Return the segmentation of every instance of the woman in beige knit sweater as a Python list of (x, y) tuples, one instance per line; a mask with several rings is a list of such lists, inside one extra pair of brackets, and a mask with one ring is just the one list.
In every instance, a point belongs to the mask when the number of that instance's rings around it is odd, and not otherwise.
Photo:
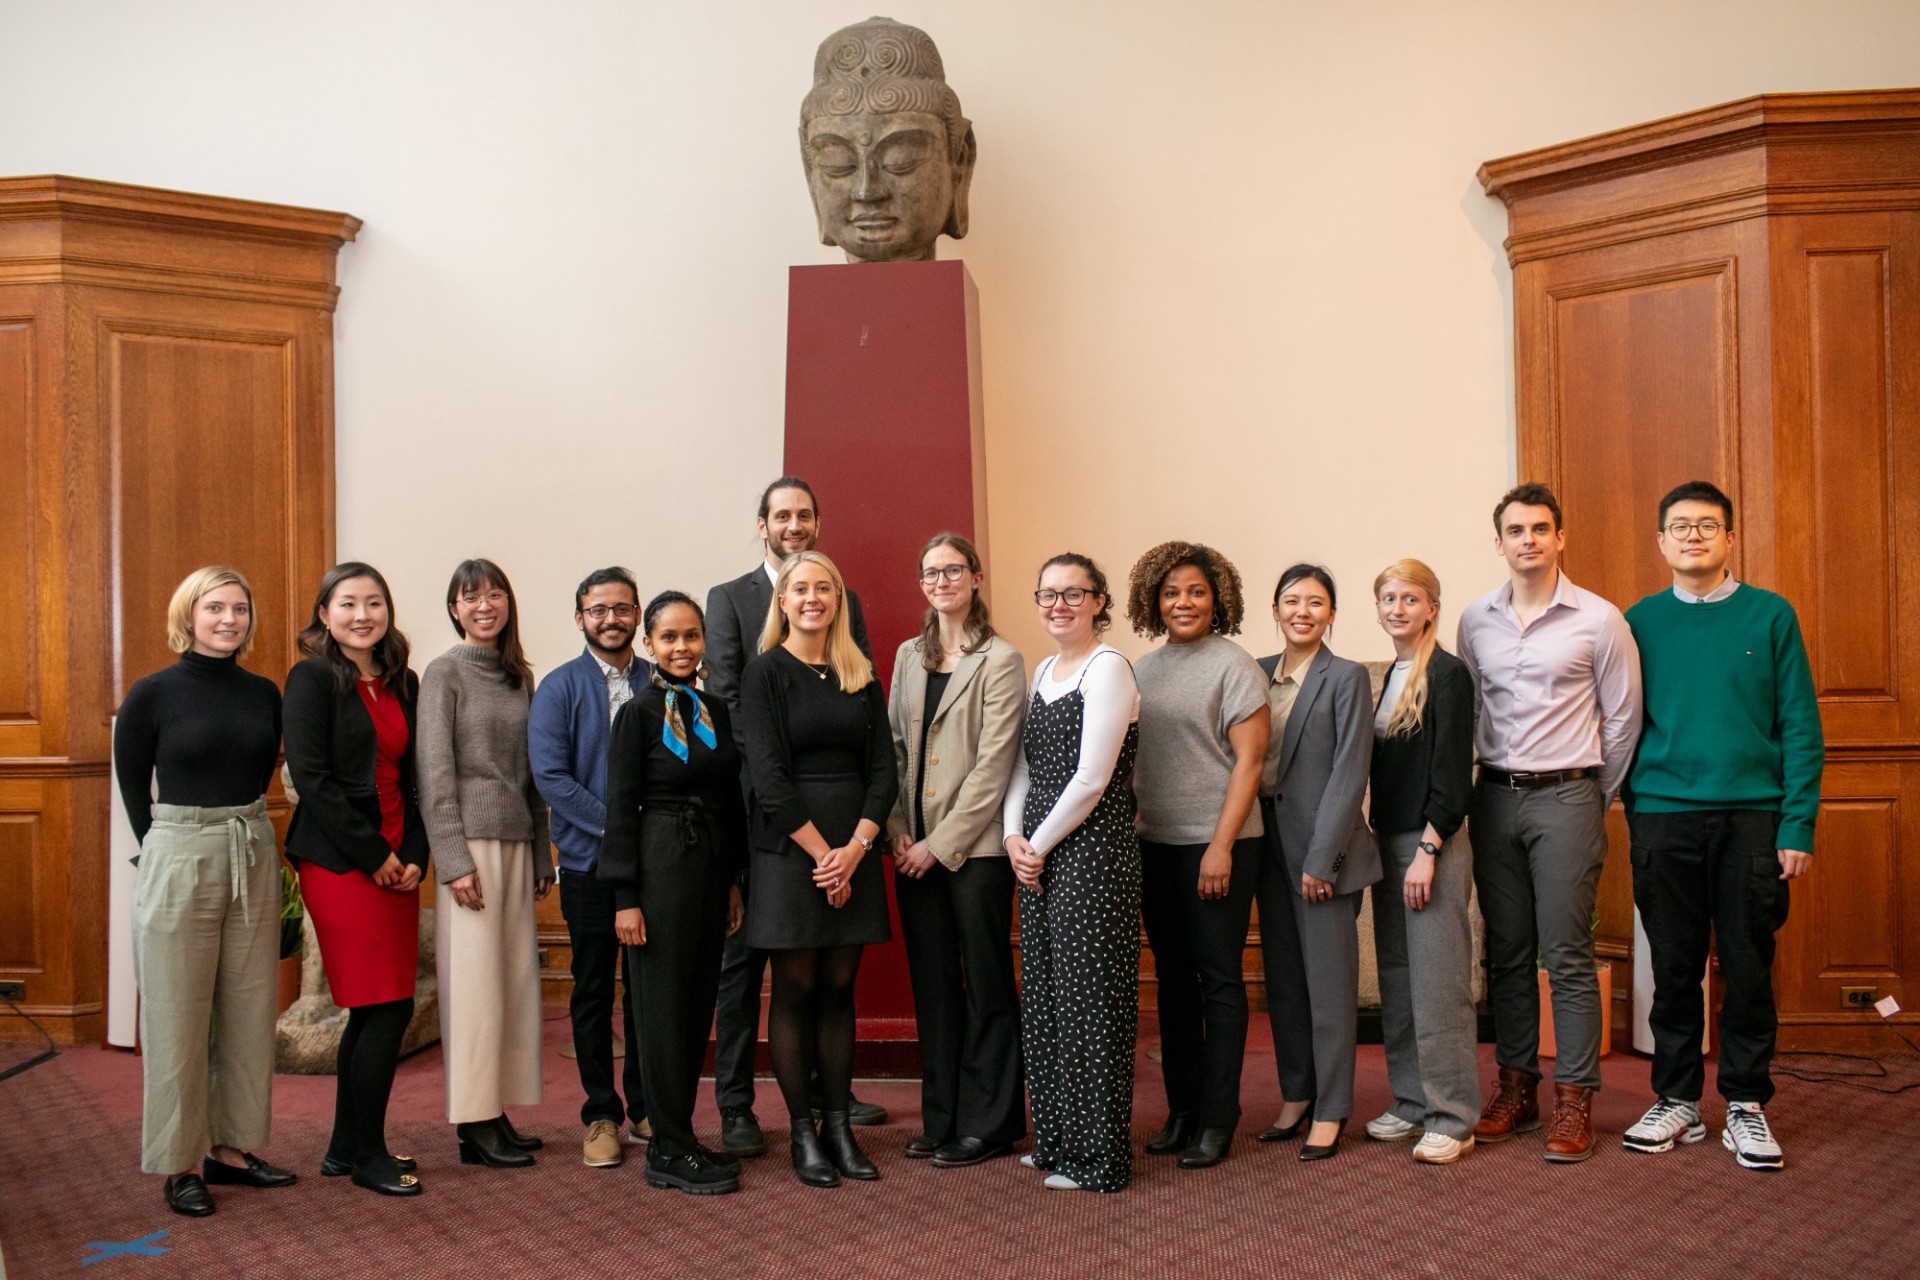
[(513, 590), (498, 565), (476, 558), (458, 565), (447, 588), (447, 613), (462, 641), (429, 664), (421, 681), (417, 747), (420, 798), (438, 885), (436, 951), (448, 1118), (456, 1126), (462, 1162), (499, 1167), (530, 1165), (541, 1140), (518, 1134), (505, 1114), (508, 1105), (535, 1105), (541, 1100), (539, 980), (534, 905), (554, 881), (545, 806), (533, 785), (527, 751), (527, 722), (534, 681), (520, 643)]

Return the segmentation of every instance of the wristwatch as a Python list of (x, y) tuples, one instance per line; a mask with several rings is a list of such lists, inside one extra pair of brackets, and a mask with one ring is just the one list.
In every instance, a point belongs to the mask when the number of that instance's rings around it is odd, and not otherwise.
[(860, 844), (866, 852), (870, 853), (873, 849), (875, 844), (874, 840), (861, 836), (856, 833), (853, 837), (854, 841)]
[(1440, 852), (1441, 847), (1428, 840), (1421, 840), (1417, 847), (1420, 852), (1426, 853), (1437, 858)]

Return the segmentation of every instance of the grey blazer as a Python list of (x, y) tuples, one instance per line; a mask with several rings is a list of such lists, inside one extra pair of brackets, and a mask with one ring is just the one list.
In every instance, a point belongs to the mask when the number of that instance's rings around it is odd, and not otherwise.
[[(1369, 677), (1363, 665), (1337, 657), (1324, 644), (1311, 661), (1289, 714), (1279, 759), (1280, 785), (1275, 820), (1268, 828), (1268, 840), (1277, 839), (1297, 895), (1303, 872), (1332, 883), (1336, 894), (1352, 894), (1382, 879), (1378, 848), (1363, 811), (1371, 764), (1373, 707)], [(1281, 655), (1259, 658), (1259, 664), (1271, 681)]]
[[(930, 851), (947, 869), (956, 870), (971, 856), (1004, 856), (1001, 805), (1019, 753), (1026, 702), (1026, 674), (1021, 654), (997, 635), (977, 652), (963, 656), (952, 673), (937, 708), (925, 707), (926, 684), (919, 637), (903, 643), (896, 654), (888, 710), (900, 783), (899, 799), (886, 827), (888, 836), (911, 832), (914, 797), (920, 794)], [(920, 771), (919, 750), (923, 725), (931, 714), (924, 776)]]

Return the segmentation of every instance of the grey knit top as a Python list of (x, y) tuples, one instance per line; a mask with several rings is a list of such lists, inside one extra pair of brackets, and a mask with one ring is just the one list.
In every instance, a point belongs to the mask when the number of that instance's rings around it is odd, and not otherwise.
[(421, 678), (415, 742), (418, 794), (438, 882), (449, 883), (476, 869), (466, 845), (467, 838), (532, 842), (532, 876), (553, 878), (546, 807), (534, 787), (529, 764), (527, 727), (532, 687), (510, 688), (497, 651), (460, 643), (432, 661)]

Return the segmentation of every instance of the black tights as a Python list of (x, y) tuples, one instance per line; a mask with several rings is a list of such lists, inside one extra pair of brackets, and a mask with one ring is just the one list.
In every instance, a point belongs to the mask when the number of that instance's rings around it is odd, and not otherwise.
[(792, 1123), (801, 1123), (810, 1117), (809, 1083), (817, 1073), (824, 1111), (845, 1111), (849, 1108), (855, 1036), (854, 987), (863, 947), (857, 944), (822, 948), (772, 951), (772, 996), (769, 1014), (769, 1043), (774, 1071)]
[(384, 1132), (386, 1115), (403, 1039), (415, 1009), (412, 997), (350, 1010), (337, 1055), (336, 1116), (328, 1155), (356, 1166), (388, 1155)]

